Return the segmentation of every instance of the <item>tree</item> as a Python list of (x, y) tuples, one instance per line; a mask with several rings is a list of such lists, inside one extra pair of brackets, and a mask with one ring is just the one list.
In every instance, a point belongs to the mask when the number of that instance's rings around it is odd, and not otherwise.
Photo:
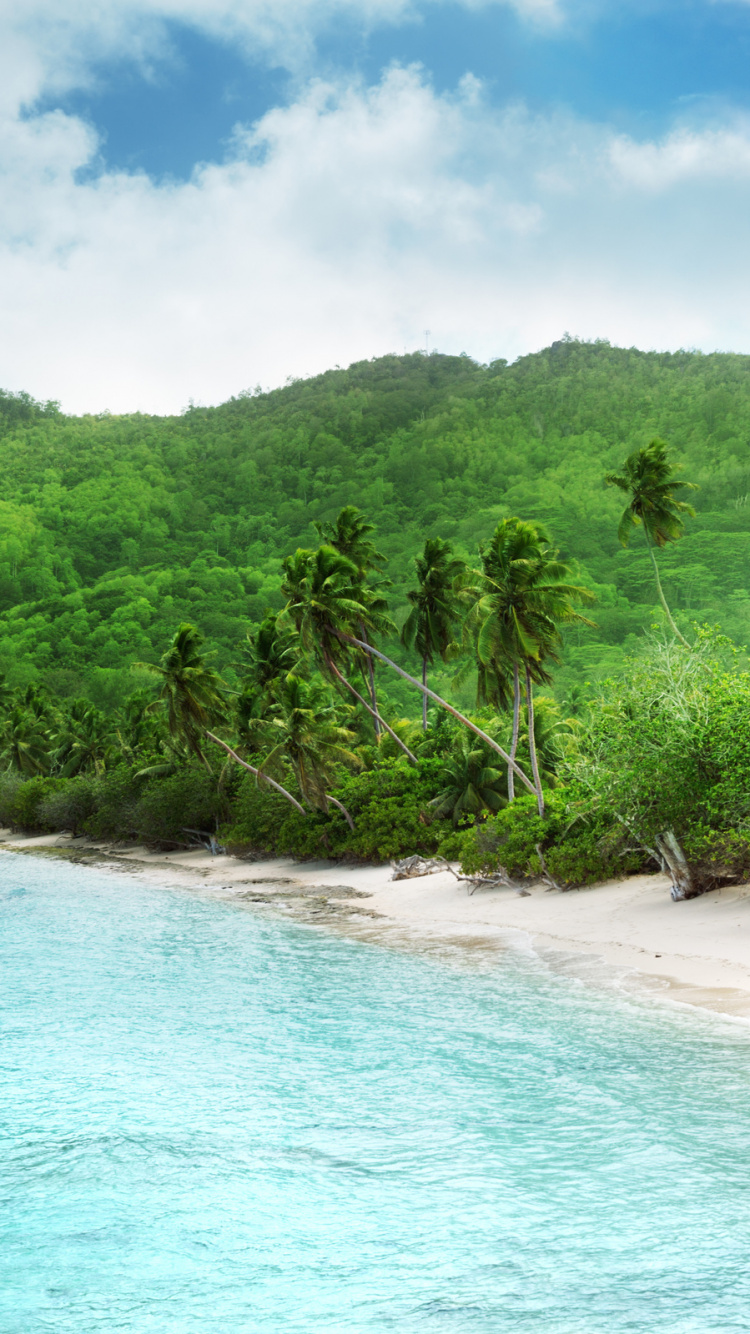
[(291, 764), (301, 793), (310, 806), (327, 814), (329, 801), (340, 809), (353, 830), (353, 821), (341, 802), (331, 796), (327, 789), (334, 783), (336, 767), (342, 764), (361, 769), (363, 763), (351, 749), (353, 733), (339, 724), (326, 689), (290, 673), (278, 683), (275, 692), (278, 715), (269, 720), (267, 729), (275, 744), (260, 766), (260, 772), (264, 774), (285, 759)]
[(273, 787), (303, 814), (304, 810), (292, 795), (271, 778), (260, 774), (259, 769), (241, 758), (232, 747), (209, 730), (209, 722), (225, 717), (223, 682), (208, 665), (201, 649), (205, 639), (190, 623), (182, 623), (158, 666), (137, 664), (161, 678), (162, 688), (159, 697), (149, 708), (166, 707), (169, 734), (183, 744), (188, 753), (198, 757), (210, 773), (211, 767), (200, 745), (203, 734), (218, 745), (238, 763)]
[(116, 735), (113, 726), (104, 714), (85, 699), (73, 700), (67, 709), (57, 738), (53, 758), (56, 770), (64, 777), (73, 777), (92, 769), (98, 778), (103, 774), (114, 744)]
[(647, 445), (633, 452), (625, 460), (622, 474), (608, 473), (605, 478), (608, 485), (613, 485), (629, 495), (629, 501), (622, 515), (618, 529), (618, 536), (623, 546), (627, 546), (633, 529), (642, 525), (653, 568), (659, 599), (672, 632), (688, 648), (688, 643), (677, 627), (663, 593), (654, 547), (663, 548), (667, 543), (675, 541), (682, 535), (684, 528), (684, 516), (694, 516), (695, 512), (692, 506), (674, 496), (678, 489), (698, 489), (694, 484), (676, 480), (677, 470), (669, 460), (667, 443), (655, 436)]
[(402, 667), (373, 646), (365, 643), (352, 635), (339, 630), (332, 630), (332, 634), (344, 644), (350, 644), (373, 655), (388, 666), (471, 731), (504, 759), (506, 763), (511, 764), (516, 774), (531, 793), (536, 794), (536, 789), (516, 761), (511, 758), (502, 746), (485, 732), (480, 727), (428, 687), (415, 678)]
[[(371, 578), (372, 572), (381, 568), (385, 563), (386, 558), (376, 547), (369, 535), (375, 531), (375, 526), (369, 522), (356, 505), (348, 505), (342, 509), (334, 523), (315, 522), (315, 527), (323, 543), (331, 546), (353, 563), (357, 570), (358, 582), (363, 585)], [(367, 655), (366, 661), (375, 733), (380, 736), (381, 725), (377, 700), (373, 659)], [(360, 638), (366, 642), (370, 642), (364, 622), (358, 624)], [(379, 578), (375, 587), (382, 588), (390, 582)]]
[(9, 770), (15, 769), (29, 777), (45, 774), (49, 769), (49, 737), (39, 720), (17, 703), (6, 714), (0, 734), (0, 758), (6, 765)]
[[(515, 760), (518, 745), (521, 695), (521, 673), (524, 677), (529, 729), (529, 751), (540, 816), (544, 809), (542, 788), (535, 742), (533, 684), (551, 682), (546, 662), (558, 661), (559, 625), (575, 621), (592, 624), (573, 607), (574, 600), (592, 600), (592, 594), (584, 588), (567, 582), (570, 569), (550, 547), (548, 535), (541, 525), (511, 517), (500, 522), (487, 549), (483, 551), (477, 602), (471, 616), (475, 626), (479, 700), (507, 707), (512, 689), (513, 727), (510, 757)], [(508, 765), (508, 798), (514, 799), (514, 772)]]
[(455, 827), (463, 817), (470, 816), (478, 817), (484, 809), (496, 814), (502, 807), (504, 800), (501, 790), (503, 772), (491, 764), (486, 745), (471, 745), (464, 734), (459, 740), (458, 748), (446, 759), (443, 774), (446, 786), (430, 803), (438, 817), (450, 817)]
[(344, 674), (352, 658), (351, 647), (380, 656), (367, 641), (358, 640), (350, 631), (363, 625), (369, 634), (394, 630), (382, 598), (358, 582), (358, 570), (354, 563), (330, 546), (323, 545), (314, 551), (299, 549), (283, 562), (284, 578), (281, 590), (288, 600), (281, 617), (292, 623), (298, 632), (303, 649), (314, 657), (326, 677), (348, 690), (383, 726), (413, 763), (417, 762), (414, 755), (373, 707), (367, 703)]
[[(459, 618), (457, 586), (465, 572), (465, 563), (453, 555), (450, 543), (439, 538), (425, 540), (424, 550), (415, 560), (418, 588), (407, 591), (407, 598), (413, 606), (401, 631), (401, 639), (406, 647), (414, 647), (422, 659), (422, 683), (427, 685), (427, 670), (438, 654), (445, 662), (452, 650), (458, 647), (454, 641), (454, 630)], [(427, 730), (427, 695), (423, 693), (422, 729)]]
[(204, 643), (204, 636), (189, 623), (181, 623), (174, 635), (172, 641), (158, 665), (143, 663), (135, 664), (160, 679), (161, 688), (157, 699), (148, 707), (150, 711), (166, 709), (168, 731), (171, 737), (183, 745), (188, 754), (196, 756), (211, 773), (211, 766), (202, 748), (201, 741), (210, 723), (225, 716), (225, 706), (222, 692), (223, 682), (209, 666), (201, 650)]

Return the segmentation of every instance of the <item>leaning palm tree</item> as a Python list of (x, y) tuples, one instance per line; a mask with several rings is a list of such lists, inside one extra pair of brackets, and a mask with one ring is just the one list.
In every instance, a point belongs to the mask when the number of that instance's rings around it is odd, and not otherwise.
[[(315, 522), (315, 527), (323, 544), (331, 546), (356, 566), (359, 583), (363, 585), (372, 579), (372, 574), (385, 564), (386, 558), (376, 547), (370, 536), (376, 530), (356, 505), (348, 505), (340, 511), (334, 523)], [(380, 736), (381, 728), (375, 683), (374, 663), (372, 657), (367, 656), (366, 661), (375, 735)], [(369, 637), (364, 622), (360, 622), (358, 628), (361, 639), (369, 643)], [(379, 589), (389, 586), (390, 582), (381, 578), (376, 580), (373, 586)]]
[(178, 627), (171, 644), (158, 665), (140, 663), (136, 665), (161, 678), (162, 686), (159, 696), (147, 709), (166, 708), (169, 735), (190, 754), (200, 759), (210, 773), (212, 768), (201, 747), (202, 736), (206, 736), (222, 748), (231, 758), (275, 789), (304, 815), (304, 809), (290, 793), (274, 780), (260, 774), (259, 769), (240, 757), (232, 747), (209, 729), (209, 724), (226, 716), (222, 681), (210, 667), (201, 651), (205, 638), (188, 622)]
[(343, 804), (331, 795), (329, 788), (335, 782), (336, 770), (341, 764), (361, 769), (362, 761), (350, 748), (355, 735), (339, 723), (327, 691), (318, 684), (305, 681), (291, 673), (278, 683), (275, 691), (276, 715), (267, 722), (267, 733), (274, 743), (271, 750), (259, 767), (262, 774), (286, 761), (291, 765), (304, 800), (313, 808), (327, 814), (329, 803), (335, 805), (344, 815), (350, 828), (354, 828), (353, 820)]
[(176, 631), (171, 643), (158, 664), (140, 663), (135, 665), (157, 677), (161, 683), (158, 697), (147, 707), (151, 712), (166, 711), (167, 725), (170, 736), (184, 747), (188, 754), (197, 757), (210, 773), (212, 769), (201, 744), (209, 723), (224, 716), (223, 682), (208, 664), (202, 651), (204, 636), (189, 623), (182, 623)]
[(279, 620), (292, 624), (297, 631), (302, 648), (314, 657), (324, 676), (347, 690), (380, 723), (413, 763), (417, 762), (414, 755), (372, 705), (368, 705), (345, 674), (351, 662), (361, 661), (361, 655), (352, 656), (352, 647), (380, 656), (370, 643), (355, 637), (351, 632), (364, 626), (368, 634), (394, 630), (383, 599), (359, 582), (358, 570), (354, 563), (330, 546), (324, 545), (314, 551), (299, 549), (283, 562), (284, 578), (281, 589), (288, 602)]
[[(593, 600), (589, 590), (567, 582), (570, 570), (550, 547), (547, 532), (538, 524), (511, 517), (499, 522), (489, 546), (483, 552), (478, 599), (469, 619), (475, 628), (479, 700), (507, 707), (512, 689), (513, 726), (510, 756), (515, 759), (518, 747), (522, 673), (525, 679), (526, 704), (529, 717), (529, 752), (539, 808), (543, 814), (543, 795), (536, 751), (533, 715), (533, 685), (552, 681), (546, 663), (558, 660), (559, 625), (573, 621), (591, 624), (573, 605), (574, 601)], [(514, 771), (508, 765), (508, 798), (514, 799)]]
[[(414, 647), (422, 659), (422, 683), (426, 686), (428, 669), (437, 655), (445, 662), (453, 650), (458, 648), (453, 635), (459, 618), (457, 587), (466, 571), (464, 562), (453, 555), (450, 543), (439, 538), (426, 540), (422, 553), (415, 558), (417, 588), (407, 591), (407, 598), (413, 606), (401, 631), (401, 639), (406, 647)], [(427, 696), (423, 694), (422, 727), (427, 730)]]
[(627, 547), (633, 528), (642, 525), (653, 567), (658, 596), (669, 625), (673, 633), (686, 647), (690, 647), (676, 625), (663, 592), (654, 547), (661, 548), (680, 537), (684, 529), (684, 516), (694, 516), (695, 512), (692, 506), (674, 495), (680, 489), (697, 490), (695, 484), (676, 480), (677, 470), (669, 460), (667, 444), (656, 436), (644, 447), (631, 453), (625, 460), (622, 474), (608, 473), (605, 478), (607, 484), (616, 486), (630, 497), (617, 530), (622, 545)]

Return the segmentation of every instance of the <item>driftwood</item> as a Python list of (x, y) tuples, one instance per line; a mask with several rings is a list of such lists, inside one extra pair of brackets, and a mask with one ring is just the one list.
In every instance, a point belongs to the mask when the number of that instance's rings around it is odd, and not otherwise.
[(419, 877), (450, 869), (447, 862), (442, 858), (425, 859), (418, 855), (414, 855), (393, 863), (393, 873), (391, 878), (393, 881)]
[(181, 831), (195, 836), (199, 841), (199, 846), (203, 846), (209, 850), (212, 856), (224, 854), (227, 850), (219, 844), (214, 834), (204, 831), (183, 827)]

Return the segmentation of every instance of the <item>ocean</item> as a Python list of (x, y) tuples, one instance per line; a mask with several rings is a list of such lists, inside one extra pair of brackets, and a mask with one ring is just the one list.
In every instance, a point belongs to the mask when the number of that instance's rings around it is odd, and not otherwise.
[(750, 1329), (750, 1028), (742, 1023), (585, 985), (525, 951), (438, 956), (355, 940), (133, 876), (41, 857), (0, 854), (0, 1328), (3, 1334), (389, 1334), (719, 1334)]

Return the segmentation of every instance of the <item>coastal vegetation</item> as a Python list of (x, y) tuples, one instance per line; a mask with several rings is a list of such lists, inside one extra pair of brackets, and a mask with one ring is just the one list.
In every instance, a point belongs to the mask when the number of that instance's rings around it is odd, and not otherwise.
[(750, 410), (745, 358), (658, 356), (568, 340), (510, 367), (432, 355), (382, 359), (175, 418), (70, 418), (25, 396), (0, 395), (1, 452), (9, 481), (0, 512), (0, 822), (34, 831), (61, 830), (165, 846), (220, 845), (250, 857), (264, 852), (376, 860), (418, 852), (461, 860), (468, 873), (544, 874), (562, 887), (667, 864), (685, 896), (750, 872), (749, 676), (742, 646), (750, 633), (750, 601), (744, 586), (750, 527), (746, 512)]

